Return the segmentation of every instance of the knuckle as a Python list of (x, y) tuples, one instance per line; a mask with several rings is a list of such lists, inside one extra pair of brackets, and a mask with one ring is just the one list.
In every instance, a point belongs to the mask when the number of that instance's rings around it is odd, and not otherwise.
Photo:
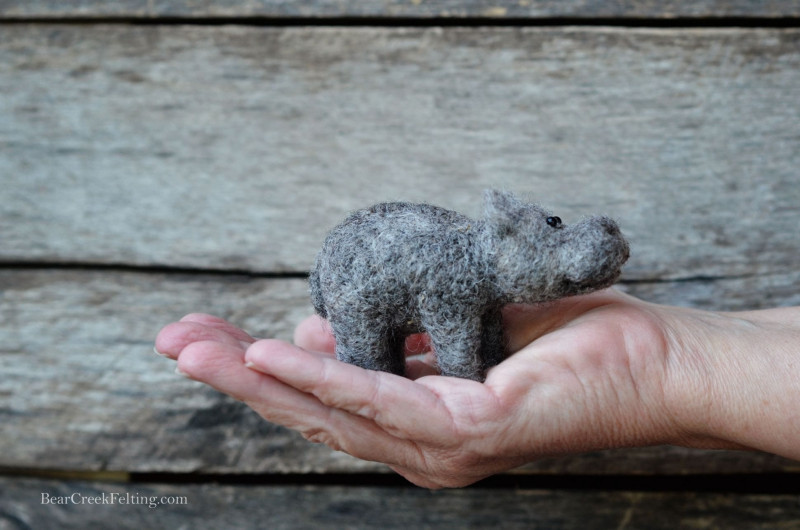
[(308, 441), (312, 443), (323, 444), (336, 451), (341, 451), (341, 445), (335, 437), (331, 433), (324, 429), (317, 427), (308, 427), (300, 431), (300, 434)]
[(437, 480), (437, 484), (441, 490), (441, 488), (458, 488), (463, 487), (471, 483), (460, 478), (454, 477), (446, 477), (444, 478), (440, 478)]
[(364, 418), (368, 420), (378, 422), (376, 423), (382, 424), (381, 416), (378, 410), (372, 402), (364, 402), (351, 409), (351, 413)]
[(464, 470), (450, 470), (452, 471), (444, 472), (440, 471), (430, 475), (430, 482), (436, 486), (432, 489), (453, 488), (460, 488), (469, 485), (476, 481), (476, 480), (473, 476)]
[(446, 476), (451, 477), (459, 475), (470, 471), (476, 463), (475, 460), (468, 455), (460, 454), (456, 454), (442, 461), (440, 472)]
[(460, 451), (445, 455), (441, 455), (436, 459), (437, 463), (436, 467), (431, 474), (437, 484), (445, 488), (454, 488), (466, 486), (474, 482), (476, 474), (481, 463), (481, 457), (471, 452)]
[[(381, 409), (383, 402), (383, 389), (381, 385), (381, 379), (377, 372), (369, 372), (370, 381), (366, 386), (366, 391), (362, 394), (357, 395), (336, 393), (327, 393), (323, 396), (323, 400), (328, 406), (345, 411), (350, 414), (364, 418), (368, 420), (380, 422), (381, 418)], [(327, 382), (329, 379), (328, 370), (324, 369), (321, 377), (321, 381), (318, 387), (323, 388), (327, 388)]]

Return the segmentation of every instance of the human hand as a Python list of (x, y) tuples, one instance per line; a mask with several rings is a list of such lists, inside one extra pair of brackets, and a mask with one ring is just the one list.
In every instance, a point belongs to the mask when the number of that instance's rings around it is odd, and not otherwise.
[[(366, 460), (383, 462), (415, 484), (429, 488), (462, 486), (541, 457), (608, 448), (668, 443), (708, 447), (741, 447), (745, 444), (727, 441), (694, 428), (703, 421), (688, 403), (696, 397), (687, 391), (704, 386), (679, 363), (688, 353), (676, 349), (675, 329), (680, 321), (669, 309), (646, 303), (612, 289), (539, 306), (508, 306), (504, 311), (504, 323), (512, 355), (489, 372), (485, 383), (434, 375), (431, 358), (410, 360), (409, 379), (386, 373), (369, 371), (334, 360), (333, 339), (324, 321), (314, 316), (297, 326), (294, 345), (278, 340), (256, 340), (226, 321), (196, 313), (164, 328), (156, 340), (157, 351), (178, 360), (179, 371), (247, 403), (265, 419), (299, 431), (304, 437)], [(409, 344), (408, 354), (417, 353), (417, 344)]]

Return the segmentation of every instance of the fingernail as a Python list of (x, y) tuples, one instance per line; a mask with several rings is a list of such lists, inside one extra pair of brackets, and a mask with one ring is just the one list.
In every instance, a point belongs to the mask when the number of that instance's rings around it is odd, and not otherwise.
[(168, 357), (167, 354), (160, 352), (154, 345), (153, 350), (154, 353), (164, 357)]
[(180, 366), (176, 366), (174, 372), (179, 375), (186, 378), (190, 378), (189, 374), (183, 371), (178, 367)]
[(246, 361), (244, 364), (245, 367), (261, 374), (265, 374), (265, 372), (261, 370), (260, 369), (256, 364), (250, 361)]

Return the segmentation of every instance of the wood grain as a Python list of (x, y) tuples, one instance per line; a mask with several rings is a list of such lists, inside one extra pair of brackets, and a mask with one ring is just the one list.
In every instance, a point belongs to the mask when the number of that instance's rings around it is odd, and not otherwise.
[(800, 164), (800, 31), (793, 29), (427, 28), (304, 28), (24, 24), (5, 26), (0, 34), (0, 222), (2, 262), (127, 264), (277, 272), (307, 270), (326, 231), (350, 210), (382, 200), (424, 200), (479, 215), (481, 191), (488, 187), (510, 188), (552, 207), (567, 222), (596, 211), (614, 215), (632, 241), (633, 255), (623, 275), (630, 280), (753, 276), (793, 271), (800, 256), (798, 168)]
[[(264, 421), (247, 407), (198, 383), (187, 381), (173, 373), (174, 363), (152, 353), (153, 340), (160, 327), (192, 311), (208, 312), (233, 321), (257, 336), (290, 339), (294, 325), (311, 312), (305, 280), (248, 278), (243, 276), (162, 274), (104, 271), (0, 271), (0, 445), (0, 468), (68, 469), (89, 471), (243, 473), (321, 473), (388, 472), (382, 465), (360, 461), (305, 441), (299, 435)], [(621, 474), (749, 473), (796, 471), (797, 463), (760, 453), (695, 451), (670, 446), (632, 450), (605, 451), (567, 458), (543, 460), (521, 468), (514, 473)], [(689, 282), (622, 285), (631, 293), (654, 302), (720, 309), (757, 308), (761, 306), (800, 304), (800, 272), (782, 276), (698, 282), (690, 289)]]
[(180, 17), (198, 18), (217, 17), (281, 17), (314, 18), (318, 17), (447, 18), (526, 19), (561, 18), (643, 18), (670, 19), (678, 17), (697, 18), (740, 17), (778, 17), (799, 16), (800, 9), (793, 1), (753, 2), (741, 0), (723, 2), (674, 0), (659, 2), (632, 0), (615, 1), (605, 0), (580, 1), (576, 0), (413, 0), (409, 1), (383, 0), (364, 1), (298, 0), (290, 2), (275, 0), (227, 0), (211, 2), (184, 2), (176, 0), (128, 0), (109, 2), (98, 0), (49, 0), (33, 2), (22, 0), (0, 0), (0, 16), (10, 19), (23, 19), (29, 17), (59, 18), (64, 17), (126, 17), (139, 18)]
[[(159, 484), (69, 480), (70, 470), (85, 478), (96, 470), (108, 477), (150, 472), (189, 482), (193, 473), (236, 474), (281, 482), (276, 475), (353, 477), (389, 473), (388, 468), (337, 453), (263, 420), (241, 403), (172, 374), (173, 363), (150, 352), (158, 328), (188, 312), (207, 311), (229, 319), (258, 335), (290, 339), (294, 325), (311, 311), (304, 280), (231, 273), (305, 272), (327, 229), (348, 211), (380, 200), (424, 200), (478, 215), (482, 188), (514, 189), (554, 208), (566, 222), (597, 210), (617, 217), (634, 246), (620, 289), (654, 302), (726, 311), (799, 304), (800, 163), (800, 29), (657, 29), (500, 26), (573, 21), (669, 25), (672, 19), (783, 25), (800, 15), (795, 2), (491, 1), (226, 0), (215, 2), (66, 0), (0, 1), (0, 448), (0, 529), (117, 527), (424, 528), (800, 528), (797, 495), (704, 492), (488, 489), (429, 492), (413, 488), (350, 486)], [(535, 462), (510, 472), (509, 481), (563, 475), (575, 485), (582, 475), (650, 475), (665, 485), (665, 475), (797, 473), (797, 463), (762, 453), (691, 450), (667, 446), (599, 452)], [(148, 508), (140, 504), (42, 505), (42, 493), (57, 496), (185, 496), (189, 504)], [(267, 27), (290, 20), (428, 24), (450, 19), (501, 23), (498, 27)], [(112, 21), (154, 21), (155, 25), (95, 24)], [(18, 474), (49, 474), (63, 479), (23, 478)], [(227, 274), (189, 274), (189, 269), (222, 271)], [(257, 25), (221, 26), (226, 20)]]
[[(570, 529), (642, 528), (655, 529), (696, 528), (755, 529), (794, 528), (800, 525), (800, 506), (795, 495), (770, 495), (703, 492), (657, 492), (464, 489), (432, 492), (414, 488), (392, 488), (292, 486), (172, 485), (83, 482), (60, 482), (44, 480), (0, 478), (0, 528), (55, 528), (66, 529), (105, 528), (111, 519), (119, 530), (147, 528), (253, 528), (290, 529), (308, 528), (463, 529), (514, 529), (547, 528)], [(75, 499), (76, 504), (41, 504), (42, 495), (48, 499)], [(152, 508), (147, 504), (152, 500), (157, 505)], [(100, 504), (89, 504), (90, 498)]]

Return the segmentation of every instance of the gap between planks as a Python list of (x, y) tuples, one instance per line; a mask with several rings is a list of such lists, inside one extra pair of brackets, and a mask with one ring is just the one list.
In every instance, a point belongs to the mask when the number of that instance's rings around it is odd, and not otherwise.
[[(121, 272), (128, 273), (153, 274), (198, 275), (244, 277), (256, 279), (308, 279), (309, 275), (308, 271), (255, 271), (243, 269), (236, 269), (187, 267), (164, 265), (103, 264), (95, 263), (68, 262), (0, 261), (0, 270), (45, 271)], [(718, 281), (747, 279), (757, 277), (765, 277), (789, 274), (794, 271), (782, 271), (775, 271), (744, 274), (716, 275), (696, 275), (661, 278), (653, 277), (631, 278), (620, 278), (617, 283), (623, 285), (631, 285), (698, 282), (703, 283)]]
[(259, 279), (308, 279), (309, 273), (302, 271), (256, 271), (241, 269), (210, 268), (161, 265), (106, 264), (74, 262), (43, 262), (21, 261), (0, 262), (0, 270), (15, 271), (72, 271), (95, 272), (111, 272), (153, 274), (198, 275), (244, 277)]
[(725, 16), (716, 17), (702, 16), (696, 17), (684, 16), (671, 18), (623, 17), (558, 17), (528, 18), (522, 17), (432, 16), (402, 17), (380, 16), (274, 16), (264, 15), (242, 16), (154, 16), (141, 15), (103, 16), (28, 17), (24, 16), (0, 15), (0, 24), (94, 25), (99, 24), (142, 25), (175, 25), (220, 26), (224, 25), (285, 27), (300, 26), (351, 27), (569, 27), (668, 28), (680, 29), (705, 28), (800, 28), (800, 17), (792, 16), (765, 17)]
[[(764, 494), (800, 494), (800, 483), (789, 479), (793, 473), (768, 473), (656, 475), (522, 475), (507, 473), (493, 476), (466, 487), (486, 489), (541, 490), (581, 491), (586, 490), (660, 492), (698, 492)], [(325, 473), (249, 474), (169, 473), (144, 473), (117, 471), (44, 470), (36, 469), (0, 469), (0, 477), (48, 479), (70, 481), (86, 481), (112, 483), (183, 485), (196, 484), (214, 484), (246, 486), (300, 486), (417, 488), (399, 475), (389, 473)]]

